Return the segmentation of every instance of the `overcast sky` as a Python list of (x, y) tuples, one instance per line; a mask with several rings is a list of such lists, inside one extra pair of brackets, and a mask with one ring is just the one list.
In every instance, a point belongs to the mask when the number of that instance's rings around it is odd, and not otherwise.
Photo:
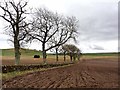
[[(118, 50), (118, 0), (29, 0), (29, 7), (37, 8), (38, 7), (45, 7), (52, 11), (57, 12), (60, 14), (62, 14), (68, 16), (75, 16), (79, 21), (79, 27), (78, 31), (79, 31), (78, 39), (78, 43), (76, 44), (82, 51), (83, 52), (87, 53), (89, 52), (93, 53), (94, 52), (117, 52)], [(7, 40), (9, 37), (3, 34), (2, 35), (3, 30), (3, 26), (5, 26), (4, 20), (0, 19), (0, 48), (9, 48), (13, 47)], [(28, 46), (28, 47), (32, 49), (36, 49), (41, 50), (41, 46), (39, 42), (38, 44), (34, 42), (33, 44)], [(71, 40), (70, 43), (73, 43)]]

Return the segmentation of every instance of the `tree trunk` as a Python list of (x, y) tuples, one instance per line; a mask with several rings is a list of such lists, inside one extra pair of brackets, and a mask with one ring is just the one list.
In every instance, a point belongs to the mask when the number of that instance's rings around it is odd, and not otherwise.
[(78, 62), (80, 59), (80, 54), (78, 54)]
[(16, 35), (14, 38), (14, 45), (15, 57), (15, 65), (18, 65), (20, 62), (20, 55), (21, 55), (19, 50), (20, 50), (19, 40), (18, 42)]
[(64, 63), (66, 60), (66, 56), (64, 51)]
[(70, 53), (70, 59), (72, 63), (72, 53)]
[(72, 56), (70, 56), (70, 59), (72, 63)]
[(58, 62), (58, 48), (56, 48), (56, 62)]
[(42, 47), (42, 49), (43, 53), (42, 51), (43, 55), (43, 63), (46, 64), (46, 53), (45, 48), (45, 44), (43, 42)]
[(73, 53), (73, 58), (75, 62), (76, 59), (76, 53)]
[(73, 56), (75, 62), (76, 59), (76, 56)]

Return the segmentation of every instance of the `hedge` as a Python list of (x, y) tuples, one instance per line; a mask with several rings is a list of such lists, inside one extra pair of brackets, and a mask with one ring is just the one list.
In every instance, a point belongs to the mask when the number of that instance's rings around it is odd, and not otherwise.
[(42, 65), (44, 64), (36, 65), (3, 65), (2, 68), (2, 73), (6, 73), (16, 71), (21, 71), (30, 70), (44, 68), (48, 68), (60, 66), (71, 64), (74, 64), (72, 63), (65, 63), (61, 64), (50, 64)]

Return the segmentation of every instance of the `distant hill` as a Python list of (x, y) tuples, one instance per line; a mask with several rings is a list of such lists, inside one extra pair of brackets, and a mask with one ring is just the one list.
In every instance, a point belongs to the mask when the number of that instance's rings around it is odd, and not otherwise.
[[(22, 56), (32, 56), (36, 54), (39, 55), (43, 54), (42, 53), (41, 51), (34, 50), (21, 48), (20, 51)], [(2, 56), (14, 56), (14, 49), (12, 47), (11, 49), (0, 49), (1, 50), (2, 50)]]
[[(36, 54), (38, 55), (42, 55), (42, 51), (40, 51), (29, 49), (21, 48), (20, 51), (21, 51), (21, 55), (24, 56), (32, 56)], [(110, 52), (106, 53), (83, 53), (83, 55), (88, 56), (116, 56), (119, 54), (117, 52), (108, 53)], [(2, 50), (2, 56), (14, 56), (14, 49), (12, 48), (8, 49), (1, 49), (0, 50)], [(56, 54), (50, 53), (46, 53), (49, 55), (54, 55)], [(120, 56), (120, 51), (119, 53)], [(61, 53), (60, 55), (62, 55)]]
[(83, 55), (96, 56), (117, 56), (119, 54), (116, 52), (109, 52), (107, 53), (83, 53)]

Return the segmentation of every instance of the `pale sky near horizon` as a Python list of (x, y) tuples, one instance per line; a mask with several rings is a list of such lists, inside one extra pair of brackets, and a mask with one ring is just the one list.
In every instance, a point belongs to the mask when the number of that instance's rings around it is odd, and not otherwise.
[[(75, 16), (79, 21), (79, 26), (78, 33), (79, 31), (78, 39), (78, 43), (76, 44), (82, 51), (82, 52), (86, 53), (105, 52), (117, 52), (118, 50), (118, 0), (29, 0), (28, 7), (32, 7), (34, 8), (41, 7), (45, 7), (52, 11), (57, 12), (66, 16)], [(5, 26), (5, 22), (3, 19), (0, 19), (0, 49), (5, 48), (13, 48), (13, 46), (12, 45), (8, 43), (9, 42), (6, 40), (10, 38), (8, 36), (3, 34), (3, 27)], [(25, 48), (36, 49), (41, 50), (41, 44), (36, 42), (33, 43), (27, 47)], [(73, 43), (71, 40), (69, 43)]]

